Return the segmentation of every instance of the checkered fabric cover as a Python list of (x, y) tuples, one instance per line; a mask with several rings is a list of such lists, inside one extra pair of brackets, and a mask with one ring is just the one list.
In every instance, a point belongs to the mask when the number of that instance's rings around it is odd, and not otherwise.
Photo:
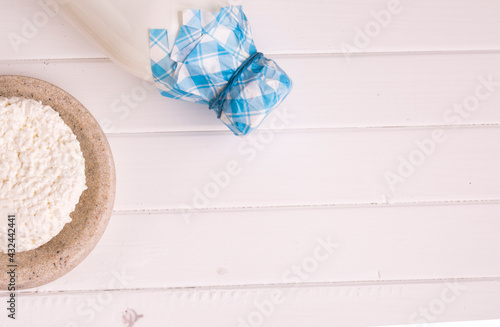
[[(215, 13), (198, 10), (187, 10), (183, 12), (183, 21), (185, 25), (181, 26), (173, 48), (169, 47), (166, 29), (150, 29), (150, 53), (152, 73), (157, 87), (163, 96), (193, 102), (209, 105), (225, 87), (235, 71), (251, 56), (257, 52), (249, 24), (241, 6), (228, 6)], [(275, 62), (259, 55), (236, 79), (228, 90), (221, 108), (220, 119), (226, 125), (237, 135), (246, 135), (258, 127), (271, 110), (279, 105), (291, 91), (292, 81)]]

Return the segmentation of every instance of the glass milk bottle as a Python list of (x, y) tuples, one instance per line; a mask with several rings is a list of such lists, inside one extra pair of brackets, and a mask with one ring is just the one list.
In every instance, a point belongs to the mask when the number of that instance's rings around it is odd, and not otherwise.
[(182, 23), (182, 9), (199, 9), (211, 11), (218, 11), (221, 7), (237, 3), (233, 1), (229, 4), (227, 0), (57, 0), (59, 4), (59, 10), (78, 30), (100, 47), (111, 60), (133, 75), (146, 80), (152, 80), (149, 51), (149, 29), (159, 28), (168, 29), (169, 46), (172, 47), (179, 28)]

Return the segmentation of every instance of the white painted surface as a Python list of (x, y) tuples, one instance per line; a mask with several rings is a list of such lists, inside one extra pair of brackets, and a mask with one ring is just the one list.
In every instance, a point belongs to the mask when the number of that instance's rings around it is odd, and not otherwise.
[[(342, 42), (355, 46), (356, 28), (365, 29), (367, 24), (375, 19), (372, 13), (379, 14), (383, 10), (387, 10), (391, 1), (381, 0), (364, 1), (324, 0), (299, 1), (277, 0), (271, 2), (264, 0), (249, 0), (244, 2), (245, 12), (249, 18), (258, 48), (265, 53), (281, 54), (298, 53), (341, 53)], [(358, 42), (358, 46), (369, 43), (355, 52), (371, 52), (470, 51), (480, 51), (499, 50), (500, 44), (497, 33), (500, 28), (497, 13), (500, 9), (500, 2), (493, 0), (460, 1), (452, 0), (443, 0), (438, 2), (430, 0), (411, 1), (407, 0), (400, 0), (396, 10), (398, 14), (392, 14), (388, 26), (382, 29), (378, 35), (369, 42)], [(0, 40), (2, 50), (1, 59), (78, 58), (103, 57), (102, 52), (96, 49), (89, 41), (85, 41), (71, 25), (57, 15), (45, 26), (41, 27), (36, 35), (16, 54), (4, 36)], [(17, 13), (4, 16), (1, 23), (2, 31), (20, 32), (24, 23), (22, 19), (32, 20), (34, 14), (41, 10), (36, 1), (16, 1), (2, 0), (3, 11)]]
[[(1, 313), (0, 323), (6, 326), (126, 326), (121, 316), (134, 317), (131, 309), (143, 315), (134, 326), (245, 326), (238, 320), (263, 317), (260, 326), (361, 326), (422, 322), (421, 308), (429, 310), (428, 322), (500, 318), (500, 242), (498, 237), (500, 200), (500, 85), (481, 89), (478, 109), (459, 120), (448, 111), (470, 100), (484, 79), (500, 80), (500, 26), (498, 1), (401, 1), (402, 11), (392, 16), (391, 23), (354, 55), (342, 54), (342, 42), (353, 44), (357, 26), (364, 28), (374, 19), (370, 14), (387, 8), (389, 1), (246, 1), (244, 5), (260, 50), (271, 54), (295, 80), (295, 90), (255, 136), (255, 143), (232, 136), (205, 107), (163, 99), (148, 85), (120, 70), (58, 15), (53, 18), (15, 52), (7, 39), (8, 32), (20, 33), (24, 21), (40, 10), (35, 1), (16, 2), (1, 0), (4, 15), (0, 23), (0, 74), (30, 75), (54, 83), (74, 95), (94, 114), (108, 134), (116, 161), (118, 180), (116, 211), (101, 242), (82, 264), (56, 282), (19, 294), (19, 319), (14, 325)], [(397, 172), (402, 159), (418, 161), (416, 142), (431, 139), (434, 130), (442, 130), (447, 139), (438, 145), (391, 191), (384, 175)], [(266, 318), (255, 305), (267, 301), (275, 290), (283, 292), (285, 300)], [(230, 161), (239, 168), (225, 188), (213, 186), (214, 174), (223, 175)], [(329, 252), (318, 247), (329, 239), (339, 245)], [(274, 130), (272, 120), (289, 117), (282, 129)], [(206, 189), (210, 198), (203, 202), (197, 192)]]
[[(486, 79), (490, 76), (500, 76), (500, 59), (497, 53), (459, 53), (451, 55), (428, 54), (360, 55), (348, 64), (343, 56), (313, 55), (287, 56), (281, 55), (271, 56), (294, 78), (294, 90), (279, 109), (294, 115), (286, 129), (333, 128), (456, 125), (497, 125), (500, 120), (498, 105), (500, 101), (500, 86), (495, 87), (489, 98), (482, 100), (478, 109), (460, 122), (447, 112), (456, 104), (462, 104), (466, 97), (474, 94), (475, 88), (481, 85), (480, 78)], [(65, 89), (79, 99), (105, 128), (106, 133), (119, 133), (189, 131), (226, 131), (226, 127), (214, 118), (215, 114), (204, 107), (191, 103), (175, 101), (161, 96), (153, 85), (130, 76), (107, 60), (88, 60), (77, 62), (73, 60), (45, 60), (41, 61), (5, 61), (1, 63), (3, 74), (22, 74), (44, 79)], [(262, 128), (269, 128), (270, 118), (263, 122)]]
[[(460, 282), (458, 290), (456, 281), (424, 283), (391, 283), (377, 284), (294, 286), (187, 289), (155, 289), (116, 291), (109, 290), (78, 292), (26, 294), (20, 298), (19, 307), (29, 308), (29, 314), (20, 315), (19, 325), (44, 327), (61, 326), (127, 326), (122, 317), (142, 315), (133, 326), (243, 326), (250, 321), (263, 326), (362, 326), (416, 322), (421, 326), (423, 316), (418, 309), (427, 310), (427, 316), (440, 321), (474, 320), (498, 318), (500, 307), (497, 301), (485, 301), (485, 299), (496, 299), (500, 290), (499, 281)], [(443, 308), (438, 306), (433, 310), (435, 303), (444, 303)], [(452, 302), (454, 290), (459, 294)], [(448, 305), (440, 299), (450, 298)], [(57, 313), (50, 312), (57, 307)], [(115, 283), (120, 283), (115, 276)], [(266, 312), (267, 317), (259, 312)], [(277, 302), (274, 306), (268, 303)]]
[(294, 265), (301, 265), (307, 257), (313, 256), (317, 245), (322, 244), (318, 239), (339, 244), (328, 258), (323, 251), (318, 254), (327, 258), (303, 281), (309, 283), (329, 283), (366, 281), (433, 280), (460, 278), (476, 279), (484, 277), (495, 278), (500, 274), (500, 262), (497, 249), (500, 245), (498, 231), (492, 228), (485, 230), (485, 226), (493, 226), (497, 220), (498, 204), (462, 204), (458, 205), (370, 206), (365, 207), (238, 210), (213, 210), (192, 214), (187, 225), (182, 213), (122, 213), (114, 216), (106, 233), (92, 255), (71, 273), (50, 284), (38, 288), (38, 291), (86, 290), (90, 288), (107, 289), (111, 271), (125, 271), (130, 278), (127, 287), (121, 285), (116, 288), (136, 288), (245, 285), (254, 284), (263, 285), (287, 283), (286, 273)]

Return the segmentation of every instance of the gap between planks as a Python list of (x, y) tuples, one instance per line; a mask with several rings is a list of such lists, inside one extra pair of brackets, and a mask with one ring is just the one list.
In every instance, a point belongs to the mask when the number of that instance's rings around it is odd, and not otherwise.
[[(444, 125), (423, 125), (393, 126), (389, 125), (381, 126), (352, 126), (330, 127), (321, 127), (287, 128), (276, 130), (276, 133), (312, 132), (333, 132), (375, 130), (405, 130), (440, 129), (465, 129), (476, 128), (480, 129), (489, 128), (500, 128), (500, 123), (481, 123), (479, 124), (466, 124)], [(140, 136), (163, 135), (168, 135), (173, 134), (178, 135), (187, 134), (191, 135), (205, 133), (215, 135), (213, 134), (218, 134), (222, 135), (227, 134), (232, 135), (229, 130), (218, 130), (201, 129), (197, 130), (177, 130), (155, 131), (122, 132), (105, 132), (106, 136), (110, 137), (121, 136)], [(273, 130), (268, 127), (261, 127), (252, 134), (257, 135), (261, 131)], [(243, 139), (246, 137), (240, 137)]]
[(244, 211), (271, 210), (285, 210), (294, 209), (298, 210), (307, 209), (326, 209), (363, 208), (386, 207), (438, 206), (474, 205), (495, 204), (500, 204), (500, 199), (488, 200), (467, 200), (445, 201), (436, 201), (394, 202), (378, 203), (336, 204), (289, 205), (267, 206), (226, 207), (190, 209), (191, 208), (153, 209), (117, 210), (113, 210), (113, 215), (157, 214), (176, 214), (190, 212), (204, 213), (219, 212)]
[[(337, 51), (316, 51), (312, 52), (302, 51), (298, 51), (294, 52), (290, 51), (285, 53), (279, 52), (268, 52), (264, 54), (275, 58), (296, 57), (340, 57), (348, 55), (351, 56), (363, 56), (367, 57), (372, 56), (380, 56), (403, 55), (409, 56), (414, 55), (443, 55), (482, 54), (500, 54), (500, 49), (471, 49), (469, 50), (427, 50), (417, 51), (413, 50), (405, 51), (393, 51), (353, 52), (345, 53)], [(107, 57), (103, 56), (101, 57), (79, 57), (57, 58), (39, 58), (35, 59), (31, 58), (21, 59), (8, 59), (0, 60), (0, 62), (8, 64), (12, 63), (33, 62), (63, 63), (68, 62), (113, 62)]]
[[(116, 293), (139, 292), (157, 292), (180, 291), (220, 291), (251, 290), (280, 289), (303, 288), (347, 287), (354, 287), (358, 286), (362, 287), (385, 286), (408, 285), (416, 285), (425, 284), (429, 285), (453, 282), (467, 283), (468, 282), (500, 282), (500, 276), (496, 277), (478, 277), (456, 278), (434, 279), (419, 279), (397, 280), (378, 280), (356, 281), (317, 282), (285, 283), (226, 285), (194, 286), (170, 287), (131, 288), (109, 289), (70, 290), (41, 291), (35, 290), (19, 290), (14, 292), (26, 296), (38, 296), (63, 294), (67, 295), (72, 294), (82, 294), (98, 292), (111, 292)], [(0, 297), (8, 296), (11, 292), (6, 291), (0, 291)]]

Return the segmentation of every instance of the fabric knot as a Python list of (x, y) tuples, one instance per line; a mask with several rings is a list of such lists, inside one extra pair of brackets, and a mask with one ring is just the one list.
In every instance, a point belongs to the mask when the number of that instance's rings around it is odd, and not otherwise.
[(258, 60), (264, 55), (260, 52), (256, 52), (244, 61), (240, 66), (233, 74), (223, 89), (219, 93), (216, 98), (210, 101), (209, 106), (209, 110), (216, 110), (217, 114), (217, 118), (220, 119), (222, 112), (223, 105), (225, 101), (227, 94), (236, 80), (237, 80), (248, 66), (252, 64), (256, 60)]

